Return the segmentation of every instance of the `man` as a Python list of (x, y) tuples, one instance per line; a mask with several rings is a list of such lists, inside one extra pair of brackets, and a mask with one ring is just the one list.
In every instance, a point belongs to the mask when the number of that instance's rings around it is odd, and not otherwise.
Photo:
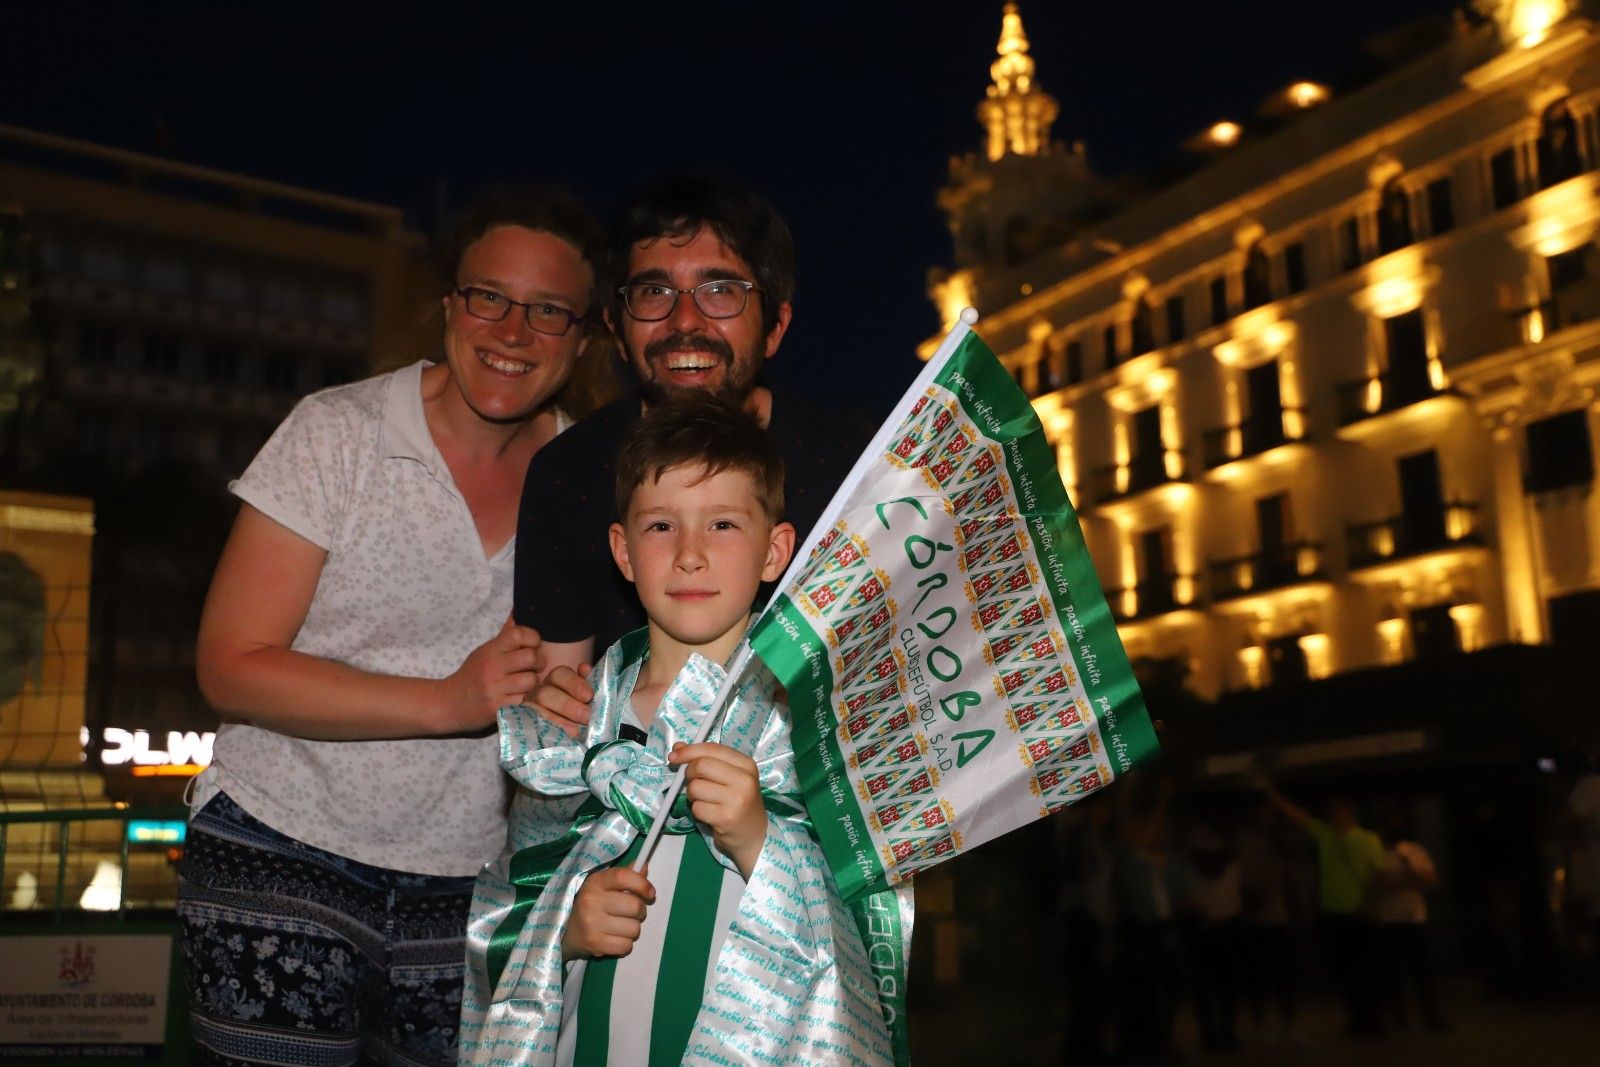
[(1256, 780), (1270, 803), (1311, 837), (1316, 845), (1319, 876), (1319, 918), (1330, 968), (1339, 985), (1345, 1003), (1347, 1035), (1376, 1036), (1382, 1033), (1379, 980), (1374, 976), (1378, 963), (1376, 930), (1367, 909), (1369, 891), (1384, 862), (1384, 847), (1378, 835), (1359, 824), (1356, 808), (1348, 799), (1334, 798), (1328, 802), (1326, 821), (1287, 799), (1263, 773)]
[(675, 175), (650, 186), (626, 208), (607, 245), (610, 275), (622, 283), (613, 290), (605, 315), (638, 389), (602, 409), (544, 447), (527, 470), (519, 522), (513, 617), (541, 634), (546, 678), (534, 702), (555, 717), (582, 723), (592, 694), (579, 673), (612, 643), (646, 621), (636, 595), (612, 563), (608, 542), (616, 445), (645, 409), (697, 393), (717, 394), (747, 409), (774, 438), (786, 462), (786, 517), (804, 539), (859, 454), (864, 442), (799, 399), (759, 383), (764, 362), (776, 354), (791, 321), (794, 259), (790, 230), (768, 204), (745, 189), (716, 180)]

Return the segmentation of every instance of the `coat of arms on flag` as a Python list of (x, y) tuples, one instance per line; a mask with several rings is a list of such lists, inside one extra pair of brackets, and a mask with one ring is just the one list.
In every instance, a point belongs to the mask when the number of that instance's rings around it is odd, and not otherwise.
[(970, 311), (931, 360), (842, 486), (751, 636), (753, 648), (788, 689), (802, 788), (830, 865), (846, 900), (874, 892), (1098, 790), (1155, 753), (1157, 742), (1041, 425), (1029, 402), (971, 326)]

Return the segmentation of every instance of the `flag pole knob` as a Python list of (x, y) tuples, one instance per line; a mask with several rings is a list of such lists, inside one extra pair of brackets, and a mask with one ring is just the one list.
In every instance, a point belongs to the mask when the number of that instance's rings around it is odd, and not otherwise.
[(974, 308), (969, 306), (963, 309), (959, 315), (960, 320), (969, 327), (975, 325), (979, 318), (979, 312)]

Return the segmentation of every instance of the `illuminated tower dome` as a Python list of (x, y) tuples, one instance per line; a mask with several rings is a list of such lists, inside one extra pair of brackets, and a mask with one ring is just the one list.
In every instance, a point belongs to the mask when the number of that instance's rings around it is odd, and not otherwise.
[(952, 158), (948, 184), (939, 192), (938, 203), (946, 214), (954, 245), (955, 273), (933, 278), (935, 294), (949, 290), (947, 303), (977, 302), (984, 275), (1021, 263), (1070, 239), (1098, 197), (1097, 183), (1087, 166), (1081, 143), (1068, 147), (1051, 140), (1051, 127), (1059, 112), (1057, 101), (1040, 88), (1035, 76), (1035, 65), (1017, 4), (1007, 3), (1004, 10), (996, 60), (990, 65), (991, 83), (976, 113), (986, 132), (985, 151)]

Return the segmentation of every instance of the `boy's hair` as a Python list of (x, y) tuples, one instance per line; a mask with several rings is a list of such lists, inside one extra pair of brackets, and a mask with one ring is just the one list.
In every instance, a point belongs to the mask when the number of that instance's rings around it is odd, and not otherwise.
[(627, 432), (617, 453), (615, 499), (617, 519), (625, 521), (635, 490), (647, 480), (656, 482), (667, 469), (688, 465), (704, 465), (708, 477), (729, 469), (750, 474), (760, 503), (768, 519), (775, 523), (782, 517), (784, 505), (784, 461), (772, 439), (748, 412), (725, 400), (708, 396), (686, 398), (649, 409)]

